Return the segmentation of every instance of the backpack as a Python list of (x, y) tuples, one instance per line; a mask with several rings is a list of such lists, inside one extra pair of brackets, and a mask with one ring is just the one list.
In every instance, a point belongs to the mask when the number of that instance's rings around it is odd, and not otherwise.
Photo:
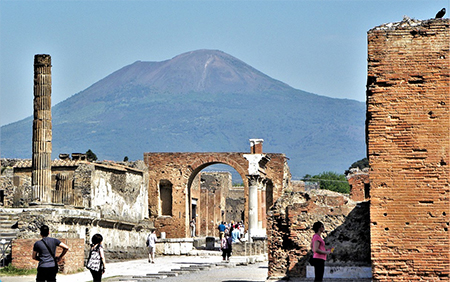
[(224, 237), (226, 236), (224, 236), (221, 241), (221, 248), (222, 250), (227, 249), (228, 249), (228, 245), (227, 238)]
[(90, 251), (89, 257), (86, 264), (86, 268), (93, 271), (97, 271), (97, 272), (101, 271), (103, 266), (102, 263), (100, 252), (100, 247), (102, 246), (98, 246), (90, 250)]

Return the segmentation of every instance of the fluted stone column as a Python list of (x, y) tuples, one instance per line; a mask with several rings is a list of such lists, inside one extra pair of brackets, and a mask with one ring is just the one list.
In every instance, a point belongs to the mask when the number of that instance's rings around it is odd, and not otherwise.
[(249, 221), (248, 225), (249, 241), (252, 242), (252, 237), (256, 236), (260, 236), (260, 233), (258, 221), (259, 221), (258, 214), (258, 191), (262, 184), (262, 178), (258, 175), (248, 175), (249, 187), (249, 216), (248, 214)]
[(51, 59), (50, 55), (35, 55), (34, 62), (34, 115), (33, 126), (32, 149), (32, 176), (33, 202), (42, 204), (51, 202), (51, 163), (52, 141), (52, 129), (51, 106)]
[(260, 214), (260, 207), (259, 200), (261, 200), (261, 191), (263, 190), (264, 182), (265, 177), (263, 171), (262, 173), (261, 161), (266, 158), (264, 154), (262, 154), (262, 147), (263, 139), (250, 139), (251, 154), (244, 154), (243, 157), (247, 159), (249, 164), (247, 177), (249, 185), (249, 191), (248, 206), (249, 210), (248, 219), (248, 225), (249, 241), (252, 242), (252, 237), (258, 236), (263, 236), (265, 232), (262, 228), (262, 222), (260, 222), (261, 217)]

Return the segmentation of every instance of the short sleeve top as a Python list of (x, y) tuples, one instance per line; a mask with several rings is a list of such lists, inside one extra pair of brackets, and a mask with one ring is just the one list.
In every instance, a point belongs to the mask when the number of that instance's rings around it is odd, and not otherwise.
[[(314, 246), (315, 241), (317, 241), (319, 242), (319, 246), (318, 249), (324, 251), (326, 251), (325, 247), (325, 243), (321, 236), (315, 233), (312, 239), (311, 247), (314, 251), (313, 245)], [(316, 253), (314, 253), (313, 257), (319, 259), (321, 259), (326, 260), (327, 256), (326, 254)]]
[[(38, 255), (39, 261), (38, 267), (47, 268), (51, 267), (55, 267), (55, 261), (52, 256), (55, 256), (57, 246), (59, 246), (61, 242), (61, 241), (55, 238), (48, 237), (44, 237), (43, 239), (36, 242), (35, 243), (33, 247), (33, 251), (36, 251)], [(45, 245), (41, 240), (45, 240), (45, 242), (48, 246), (51, 252), (51, 254)]]

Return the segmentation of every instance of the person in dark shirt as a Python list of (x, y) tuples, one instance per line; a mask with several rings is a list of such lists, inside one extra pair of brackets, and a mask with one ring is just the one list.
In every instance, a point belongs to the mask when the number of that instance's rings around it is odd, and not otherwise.
[[(39, 261), (37, 271), (36, 282), (56, 282), (56, 275), (58, 271), (58, 266), (57, 264), (70, 248), (66, 245), (59, 240), (55, 238), (48, 237), (49, 233), (49, 228), (46, 224), (40, 227), (40, 234), (43, 239), (34, 243), (32, 257), (35, 260)], [(63, 249), (61, 254), (57, 257), (55, 256), (57, 246)]]

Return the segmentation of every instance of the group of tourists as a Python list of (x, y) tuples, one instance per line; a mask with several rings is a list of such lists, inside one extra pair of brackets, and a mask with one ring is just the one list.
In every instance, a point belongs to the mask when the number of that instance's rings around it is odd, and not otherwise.
[[(33, 245), (32, 259), (39, 261), (37, 271), (36, 282), (51, 282), (56, 281), (56, 276), (58, 272), (58, 264), (69, 250), (69, 248), (66, 244), (55, 238), (49, 237), (50, 231), (47, 225), (40, 226), (40, 234), (42, 238)], [(313, 226), (314, 234), (311, 241), (311, 249), (313, 253), (310, 263), (315, 269), (315, 281), (323, 281), (324, 267), (327, 256), (333, 252), (335, 248), (326, 249), (322, 234), (325, 230), (324, 224), (318, 221)], [(102, 247), (103, 238), (101, 234), (95, 234), (92, 238), (89, 255), (86, 264), (86, 268), (90, 270), (94, 282), (101, 281), (102, 276), (106, 269), (105, 264), (105, 258), (103, 246)], [(236, 223), (232, 222), (228, 224), (221, 221), (218, 227), (220, 242), (220, 247), (224, 261), (229, 261), (232, 251), (232, 244), (240, 242), (242, 237), (241, 231), (244, 227), (242, 222)], [(148, 249), (148, 263), (155, 263), (155, 250), (157, 238), (155, 229), (147, 236), (146, 245)], [(63, 250), (59, 256), (55, 256), (57, 246)]]
[(222, 252), (222, 256), (224, 261), (229, 261), (230, 257), (232, 253), (232, 244), (235, 243), (241, 242), (243, 237), (244, 231), (244, 225), (242, 221), (238, 223), (231, 222), (227, 224), (227, 223), (223, 221), (218, 225), (220, 244), (220, 249)]

